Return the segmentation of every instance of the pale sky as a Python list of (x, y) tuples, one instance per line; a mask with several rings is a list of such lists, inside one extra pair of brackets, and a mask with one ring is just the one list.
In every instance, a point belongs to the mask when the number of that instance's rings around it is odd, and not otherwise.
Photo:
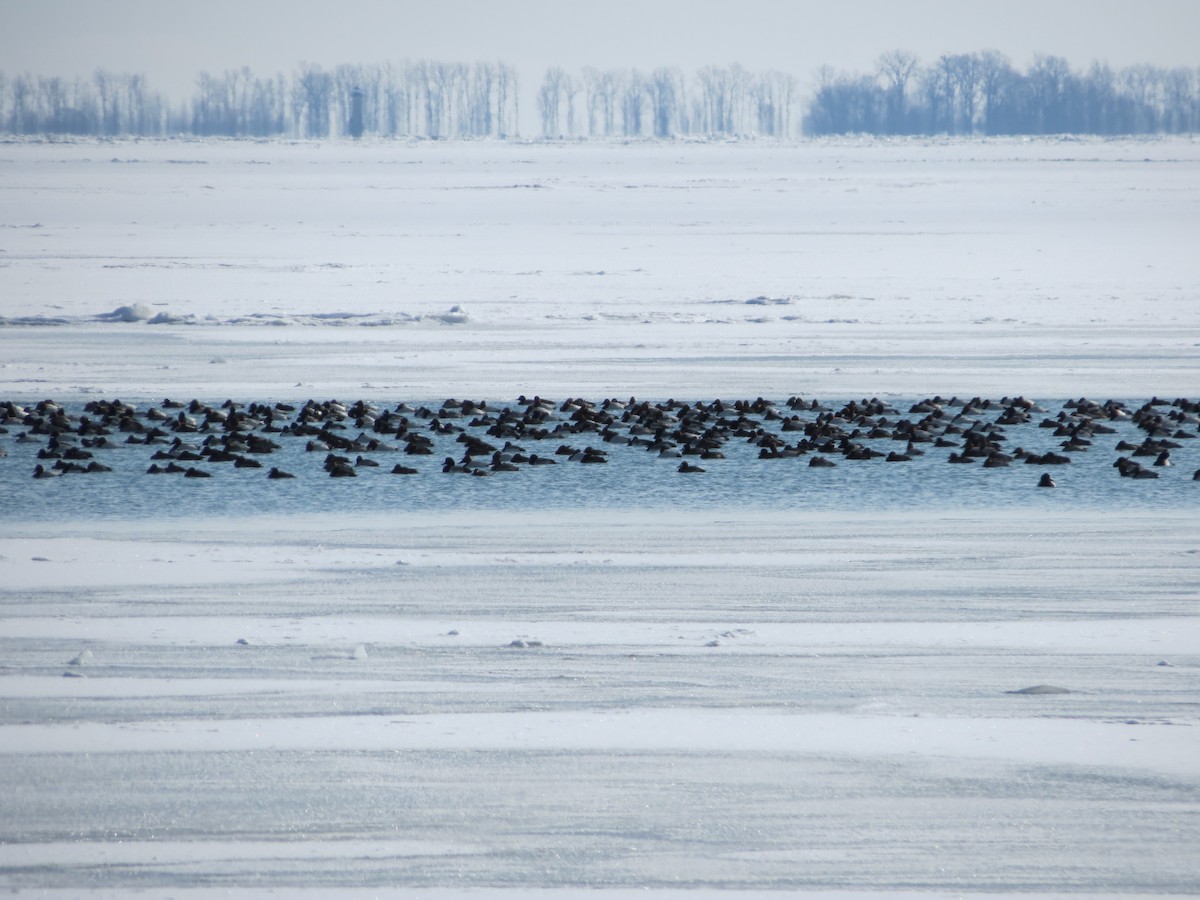
[(795, 74), (805, 88), (820, 65), (867, 72), (881, 53), (897, 48), (913, 52), (926, 64), (943, 54), (997, 49), (1023, 69), (1037, 52), (1063, 56), (1077, 70), (1100, 58), (1116, 68), (1142, 62), (1165, 66), (1200, 66), (1200, 0), (725, 0), (341, 0), (337, 3), (283, 0), (0, 0), (0, 72), (87, 77), (97, 68), (147, 75), (150, 86), (176, 102), (191, 96), (196, 74), (249, 66), (259, 76), (291, 71), (303, 60), (323, 65), (428, 59), (450, 62), (504, 61), (519, 69), (523, 93), (531, 94), (548, 65), (560, 65), (572, 73), (589, 64), (598, 68), (678, 66), (689, 73), (703, 65), (738, 62), (754, 72), (772, 68)]

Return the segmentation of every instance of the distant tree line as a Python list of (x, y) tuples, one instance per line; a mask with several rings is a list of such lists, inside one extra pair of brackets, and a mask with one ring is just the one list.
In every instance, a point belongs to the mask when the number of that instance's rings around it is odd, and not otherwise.
[[(869, 75), (820, 69), (810, 97), (802, 102), (795, 77), (775, 70), (754, 74), (739, 65), (707, 66), (688, 76), (676, 68), (566, 71), (560, 67), (548, 68), (535, 95), (540, 134), (546, 138), (649, 138), (741, 136), (793, 137), (799, 134), (957, 135), (1194, 133), (1200, 131), (1200, 68), (1135, 66), (1117, 70), (1096, 62), (1085, 72), (1073, 71), (1062, 57), (1038, 55), (1024, 72), (996, 51), (946, 55), (927, 65), (905, 51), (883, 53)], [(361, 128), (368, 135), (429, 138), (518, 137), (519, 89), (516, 69), (502, 63), (449, 63), (424, 61), (367, 65), (341, 65), (329, 70), (306, 62), (289, 75), (258, 76), (248, 68), (198, 75), (193, 96), (176, 104), (148, 86), (143, 76), (97, 70), (89, 79), (0, 74), (0, 133), (117, 136), (341, 137), (347, 134), (356, 95), (361, 103)]]
[(310, 138), (340, 137), (347, 132), (353, 92), (362, 92), (363, 131), (388, 137), (409, 136), (428, 138), (509, 137), (518, 134), (519, 97), (516, 70), (502, 63), (452, 64), (426, 61), (412, 63), (373, 65), (340, 65), (330, 71), (306, 62), (290, 76), (258, 77), (249, 68), (198, 75), (193, 97), (173, 107), (162, 94), (148, 90), (143, 76), (98, 71), (89, 79), (18, 75), (10, 79), (0, 72), (0, 130), (12, 134), (40, 134), (165, 136), (175, 134), (240, 137), (292, 136)]
[(798, 102), (797, 83), (793, 76), (771, 70), (758, 76), (735, 64), (727, 67), (706, 66), (689, 79), (677, 68), (659, 68), (645, 74), (637, 70), (599, 70), (587, 67), (575, 76), (556, 66), (546, 72), (537, 95), (542, 136), (551, 138), (574, 137), (668, 138), (686, 135), (760, 135), (783, 138), (796, 135), (794, 113)]
[(10, 79), (0, 72), (0, 129), (11, 134), (135, 135), (145, 136), (162, 134), (169, 115), (165, 98), (161, 94), (148, 90), (143, 75), (113, 74), (99, 69), (89, 80), (19, 75)]
[(1117, 70), (1096, 62), (1085, 72), (1075, 72), (1062, 57), (1038, 55), (1024, 73), (1013, 67), (1007, 57), (995, 51), (940, 56), (939, 60), (924, 66), (910, 52), (894, 51), (881, 55), (872, 74), (846, 74), (823, 67), (802, 124), (806, 135), (865, 133), (881, 135), (1028, 135), (1068, 133), (1102, 135), (1163, 133), (1191, 133), (1200, 130), (1200, 68), (1162, 68), (1144, 64)]

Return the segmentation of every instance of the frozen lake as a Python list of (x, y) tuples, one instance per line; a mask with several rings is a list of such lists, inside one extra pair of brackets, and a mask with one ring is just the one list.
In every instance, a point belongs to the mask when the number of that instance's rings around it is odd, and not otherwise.
[[(670, 397), (951, 395), (1124, 398), (1197, 393), (1200, 261), (1194, 251), (1200, 190), (1200, 141), (1163, 141), (809, 142), (796, 145), (728, 144), (569, 145), (192, 142), (0, 144), (5, 187), (2, 283), (5, 321), (61, 321), (59, 328), (6, 332), (0, 396), (30, 399), (92, 393), (131, 400), (180, 395), (213, 398), (509, 398), (519, 394)], [(145, 314), (192, 326), (125, 324), (96, 318), (139, 303)], [(291, 322), (343, 327), (264, 327)]]
[[(744, 896), (1189, 895), (1200, 891), (1200, 526), (1196, 453), (1185, 437), (1159, 480), (1138, 482), (1115, 475), (1116, 441), (1145, 435), (1123, 422), (1036, 490), (1036, 466), (948, 467), (945, 448), (897, 467), (871, 460), (818, 471), (735, 442), (693, 479), (629, 446), (584, 481), (579, 465), (474, 480), (430, 471), (329, 480), (295, 437), (279, 458), (302, 475), (272, 495), (261, 471), (227, 469), (205, 482), (143, 475), (152, 447), (103, 451), (114, 472), (34, 481), (37, 446), (0, 434), (0, 830), (0, 883), (18, 896), (427, 896)], [(1031, 141), (670, 145), (312, 144), (171, 141), (0, 145), (0, 402), (123, 400), (146, 410), (164, 400), (433, 402), (449, 396), (513, 404), (519, 394), (696, 400), (882, 397), (903, 419), (918, 398), (1028, 395), (1057, 415), (1065, 399), (1200, 398), (1199, 143), (1190, 141)], [(1035, 421), (1013, 432), (1040, 453), (1059, 443)]]

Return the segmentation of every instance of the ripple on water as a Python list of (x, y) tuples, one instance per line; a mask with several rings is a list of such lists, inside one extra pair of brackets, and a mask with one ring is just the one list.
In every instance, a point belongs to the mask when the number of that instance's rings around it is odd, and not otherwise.
[[(394, 449), (341, 449), (356, 477), (330, 478), (324, 466), (328, 451), (306, 449), (314, 436), (254, 430), (279, 448), (240, 456), (262, 465), (240, 467), (232, 460), (154, 460), (167, 445), (125, 444), (128, 434), (111, 428), (111, 448), (91, 448), (92, 461), (112, 470), (35, 480), (33, 470), (49, 440), (11, 416), (0, 439), (0, 486), (7, 500), (0, 508), (0, 519), (46, 521), (70, 519), (239, 516), (291, 514), (597, 508), (826, 510), (976, 508), (1192, 508), (1200, 485), (1191, 475), (1200, 464), (1200, 441), (1178, 438), (1169, 467), (1153, 467), (1154, 457), (1135, 457), (1156, 479), (1121, 478), (1113, 462), (1132, 453), (1117, 446), (1142, 444), (1147, 434), (1128, 418), (1102, 421), (1105, 430), (1086, 435), (1091, 444), (1064, 451), (1066, 437), (1040, 425), (1045, 419), (1074, 413), (1060, 402), (1041, 402), (1047, 412), (1031, 412), (1028, 422), (1004, 424), (993, 436), (1003, 452), (1069, 453), (1069, 465), (1012, 464), (988, 469), (978, 459), (967, 465), (949, 465), (949, 456), (962, 450), (963, 436), (951, 430), (943, 436), (958, 446), (913, 445), (920, 453), (905, 461), (885, 462), (887, 452), (905, 452), (908, 442), (890, 437), (900, 420), (915, 422), (929, 415), (930, 406), (896, 400), (872, 419), (835, 422), (834, 444), (779, 458), (760, 459), (762, 433), (786, 447), (807, 439), (803, 430), (784, 429), (783, 420), (796, 414), (806, 424), (844, 408), (840, 401), (816, 410), (787, 405), (708, 408), (703, 422), (689, 429), (685, 420), (696, 404), (666, 408), (660, 437), (684, 451), (689, 436), (719, 428), (721, 458), (678, 457), (644, 446), (656, 437), (631, 428), (625, 409), (594, 404), (545, 406), (536, 427), (579, 426), (582, 408), (588, 429), (576, 434), (497, 436), (477, 416), (497, 417), (503, 409), (523, 411), (516, 402), (491, 402), (482, 410), (444, 408), (440, 401), (423, 405), (433, 416), (417, 415), (423, 404), (373, 404), (368, 413), (391, 412), (428, 441), (429, 455), (406, 454), (404, 438), (372, 430), (370, 419), (336, 418), (334, 434), (353, 439), (360, 435), (388, 442)], [(462, 460), (466, 437), (502, 448), (508, 439), (515, 445), (517, 471), (499, 471), (487, 450), (475, 456), (468, 468), (488, 473), (488, 477), (442, 472), (444, 459)], [(961, 416), (955, 427), (981, 429), (998, 422), (1004, 408), (968, 409), (944, 404), (942, 422)], [(169, 422), (147, 422), (145, 413), (161, 404), (137, 403), (138, 419), (198, 447), (226, 433), (218, 421), (201, 431), (175, 434)], [(591, 466), (555, 452), (562, 445), (603, 448), (608, 463)], [(146, 472), (150, 466), (172, 464), (212, 473), (207, 479)], [(65, 404), (62, 412), (75, 430), (86, 411), (82, 402)], [(856, 460), (846, 455), (847, 440), (880, 456)], [(680, 461), (702, 465), (703, 473), (679, 474)], [(818, 452), (836, 464), (825, 468), (808, 465)], [(276, 426), (294, 422), (296, 411), (278, 412)], [(1037, 489), (1040, 477), (1051, 471), (1055, 489)], [(556, 465), (531, 465), (523, 460), (534, 453)], [(290, 479), (269, 479), (271, 467), (296, 475)], [(1185, 416), (1181, 430), (1195, 434), (1197, 426)], [(411, 475), (392, 474), (396, 465), (417, 470)], [(1159, 415), (1179, 410), (1165, 405), (1154, 409)]]

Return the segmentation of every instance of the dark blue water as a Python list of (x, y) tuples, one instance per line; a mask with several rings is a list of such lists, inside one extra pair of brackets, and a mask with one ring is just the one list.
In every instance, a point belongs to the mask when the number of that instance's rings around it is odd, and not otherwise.
[[(412, 421), (435, 442), (432, 456), (413, 456), (397, 450), (362, 453), (380, 464), (377, 468), (359, 467), (355, 478), (330, 478), (323, 469), (325, 452), (306, 452), (306, 437), (267, 434), (281, 449), (259, 458), (264, 468), (234, 468), (231, 463), (184, 462), (212, 473), (207, 479), (145, 474), (158, 447), (130, 443), (93, 451), (95, 460), (113, 470), (43, 480), (32, 478), (38, 454), (46, 439), (23, 443), (19, 437), (29, 429), (9, 420), (0, 436), (0, 521), (15, 522), (340, 513), (564, 509), (568, 508), (829, 510), (978, 509), (992, 507), (1130, 509), (1200, 509), (1200, 482), (1191, 478), (1200, 464), (1200, 440), (1184, 438), (1171, 452), (1172, 466), (1155, 468), (1157, 480), (1121, 478), (1112, 463), (1126, 453), (1115, 449), (1120, 440), (1138, 444), (1147, 436), (1128, 420), (1104, 422), (1117, 433), (1095, 435), (1090, 450), (1070, 453), (1070, 465), (1031, 465), (1016, 461), (1004, 468), (948, 464), (951, 449), (918, 444), (925, 453), (909, 462), (854, 460), (823, 453), (837, 464), (832, 468), (810, 468), (811, 454), (796, 458), (759, 460), (759, 447), (733, 436), (721, 447), (726, 459), (685, 458), (707, 471), (688, 475), (677, 473), (679, 459), (663, 459), (641, 447), (606, 442), (596, 433), (516, 441), (527, 452), (557, 460), (557, 464), (477, 477), (441, 472), (444, 457), (461, 458), (464, 446), (451, 435), (434, 435), (426, 422)], [(1005, 427), (1005, 451), (1019, 446), (1036, 453), (1061, 452), (1063, 437), (1037, 424), (1062, 409), (1061, 402), (1041, 401), (1046, 413), (1034, 413), (1030, 424)], [(585, 465), (554, 454), (561, 443), (604, 448), (608, 464)], [(860, 443), (880, 451), (904, 450), (903, 441), (860, 438)], [(395, 438), (346, 424), (343, 434), (352, 438), (362, 433), (402, 446)], [(909, 413), (910, 401), (894, 401), (890, 420), (921, 418)], [(453, 423), (498, 446), (505, 442), (462, 420)], [(270, 480), (266, 474), (271, 465), (295, 474), (295, 479)], [(1050, 490), (1036, 487), (1043, 472), (1049, 472), (1058, 486)], [(391, 475), (396, 463), (420, 469), (417, 475)], [(1002, 410), (993, 408), (974, 417), (993, 422)], [(181, 434), (182, 439), (199, 445), (206, 434)], [(81, 414), (82, 403), (64, 404), (72, 417)], [(794, 443), (802, 434), (785, 433), (781, 437)], [(1133, 399), (1126, 404), (1134, 410), (1144, 401)], [(126, 435), (114, 432), (111, 439), (124, 442)], [(1152, 457), (1138, 460), (1150, 469)], [(355, 459), (356, 451), (336, 451)], [(762, 424), (777, 431), (778, 422)]]

